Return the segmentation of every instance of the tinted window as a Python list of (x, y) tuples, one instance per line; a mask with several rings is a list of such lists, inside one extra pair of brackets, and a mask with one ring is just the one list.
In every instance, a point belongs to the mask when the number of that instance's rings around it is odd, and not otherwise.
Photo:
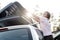
[(32, 40), (31, 35), (32, 34), (30, 34), (28, 29), (15, 29), (17, 30), (13, 30), (2, 32), (0, 34), (0, 40)]
[(36, 29), (37, 34), (39, 35), (39, 39), (42, 40), (43, 40), (43, 34), (40, 30)]

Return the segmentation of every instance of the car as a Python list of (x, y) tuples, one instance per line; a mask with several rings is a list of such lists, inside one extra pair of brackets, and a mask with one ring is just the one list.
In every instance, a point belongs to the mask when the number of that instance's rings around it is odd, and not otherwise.
[(25, 16), (26, 12), (26, 9), (18, 2), (12, 2), (14, 3), (10, 3), (1, 10), (0, 13), (1, 17), (0, 15), (0, 40), (43, 40), (43, 35), (42, 31), (41, 31), (37, 28), (29, 24), (32, 24), (32, 22), (31, 18), (27, 18), (26, 14)]
[(60, 31), (53, 33), (53, 36), (54, 40), (60, 40)]
[(0, 40), (43, 40), (43, 35), (42, 31), (41, 31), (37, 28), (30, 25), (17, 25), (13, 26), (0, 28)]

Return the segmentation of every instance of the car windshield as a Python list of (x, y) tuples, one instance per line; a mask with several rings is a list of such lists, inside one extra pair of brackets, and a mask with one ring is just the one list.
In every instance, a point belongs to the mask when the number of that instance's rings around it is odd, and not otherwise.
[[(24, 28), (26, 29), (19, 29), (13, 30), (2, 32), (0, 32), (0, 40), (32, 40), (30, 32), (29, 33), (28, 29)], [(30, 37), (30, 38), (29, 39), (29, 37)]]

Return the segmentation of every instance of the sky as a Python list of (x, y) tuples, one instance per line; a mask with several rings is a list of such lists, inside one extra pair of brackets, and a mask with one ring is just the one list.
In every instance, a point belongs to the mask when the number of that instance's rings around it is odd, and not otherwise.
[[(34, 11), (33, 7), (34, 8), (40, 11), (41, 12), (48, 11), (52, 14), (53, 12), (54, 17), (57, 18), (58, 18), (58, 17), (60, 14), (60, 0), (0, 0), (1, 5), (0, 3), (0, 9), (1, 9), (11, 2), (18, 1), (21, 5), (22, 3), (23, 7), (27, 9), (28, 11), (33, 12)], [(39, 8), (36, 7), (37, 4)]]

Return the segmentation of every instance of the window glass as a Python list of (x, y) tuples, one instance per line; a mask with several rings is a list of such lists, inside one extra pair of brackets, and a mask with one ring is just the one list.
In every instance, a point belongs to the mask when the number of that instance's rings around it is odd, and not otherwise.
[(0, 40), (31, 40), (29, 37), (30, 34), (27, 32), (29, 32), (28, 29), (20, 29), (16, 30), (12, 30), (3, 32), (0, 33)]

